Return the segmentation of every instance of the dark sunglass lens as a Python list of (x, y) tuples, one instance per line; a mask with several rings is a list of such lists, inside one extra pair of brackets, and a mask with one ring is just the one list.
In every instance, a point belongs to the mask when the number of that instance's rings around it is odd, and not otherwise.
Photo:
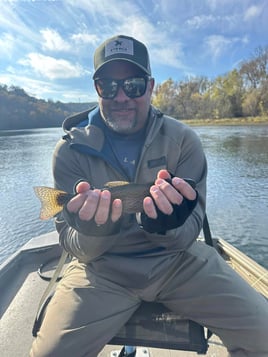
[(129, 78), (120, 80), (110, 79), (95, 79), (95, 85), (96, 89), (99, 96), (104, 99), (114, 99), (118, 92), (119, 86), (123, 89), (125, 94), (130, 98), (137, 98), (143, 96), (146, 90), (148, 80), (147, 77), (133, 77)]
[(125, 80), (123, 86), (124, 91), (127, 96), (131, 98), (135, 98), (143, 96), (146, 90), (146, 86), (147, 82), (145, 78), (141, 77), (136, 77), (138, 78), (130, 78)]
[(105, 99), (110, 99), (114, 98), (116, 94), (118, 89), (118, 85), (116, 81), (115, 80), (103, 79), (99, 79), (95, 81), (96, 89), (100, 97), (104, 98)]

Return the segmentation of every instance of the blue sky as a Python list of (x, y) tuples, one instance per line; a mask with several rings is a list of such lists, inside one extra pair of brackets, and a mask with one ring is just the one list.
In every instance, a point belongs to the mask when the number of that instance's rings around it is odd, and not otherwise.
[(85, 102), (97, 100), (92, 81), (94, 49), (105, 39), (117, 34), (123, 34), (133, 36), (146, 44), (150, 52), (152, 71), (158, 84), (169, 78), (176, 80), (184, 80), (192, 76), (204, 76), (212, 79), (237, 67), (241, 61), (250, 59), (259, 46), (264, 47), (268, 46), (268, 0), (108, 0), (64, 0), (60, 1), (46, 0), (32, 1), (28, 0), (14, 1), (0, 0), (0, 84), (13, 85), (23, 88), (29, 94), (39, 98), (57, 100), (65, 102)]

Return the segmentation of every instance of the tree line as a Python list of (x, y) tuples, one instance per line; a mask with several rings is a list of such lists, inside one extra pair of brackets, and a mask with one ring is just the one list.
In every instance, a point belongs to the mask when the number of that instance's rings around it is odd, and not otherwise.
[(157, 84), (153, 96), (153, 104), (167, 114), (179, 119), (209, 119), (232, 118), (254, 116), (268, 116), (268, 46), (257, 48), (251, 58), (240, 63), (238, 67), (223, 75), (218, 76), (213, 81), (205, 77), (195, 77), (180, 81), (175, 81), (170, 78), (161, 84)]
[[(166, 114), (179, 119), (209, 119), (232, 118), (252, 116), (268, 116), (268, 47), (258, 47), (251, 58), (240, 63), (238, 67), (223, 75), (218, 76), (213, 80), (203, 77), (195, 77), (184, 80), (176, 81), (170, 78), (164, 82), (156, 85), (153, 95), (153, 104)], [(0, 130), (56, 127), (61, 126), (64, 119), (71, 114), (85, 110), (97, 103), (66, 103), (42, 100), (28, 95), (23, 89), (15, 86), (0, 85)]]
[(30, 96), (21, 88), (13, 86), (0, 85), (0, 130), (13, 130), (35, 128), (60, 127), (64, 119), (68, 116), (74, 113), (83, 111), (96, 104), (97, 103), (63, 103), (59, 101), (55, 102), (51, 100), (47, 101)]

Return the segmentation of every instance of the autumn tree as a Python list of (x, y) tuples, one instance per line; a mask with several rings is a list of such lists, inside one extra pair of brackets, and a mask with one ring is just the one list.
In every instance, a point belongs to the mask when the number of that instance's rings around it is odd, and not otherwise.
[(173, 116), (175, 115), (175, 109), (177, 98), (177, 97), (178, 92), (177, 85), (170, 77), (169, 79), (165, 81), (161, 84), (157, 84), (155, 88), (152, 100), (152, 102), (156, 107), (161, 108), (161, 109), (165, 114)]
[(212, 85), (211, 92), (211, 99), (213, 102), (213, 107), (214, 117), (218, 117), (222, 118), (227, 117), (237, 117), (242, 116), (242, 101), (244, 89), (243, 88), (243, 80), (239, 72), (235, 69), (223, 76), (218, 76), (214, 81)]
[(243, 78), (245, 91), (243, 98), (242, 106), (244, 115), (256, 116), (259, 115), (267, 115), (268, 111), (268, 96), (267, 92), (268, 82), (268, 47), (264, 48), (260, 47), (256, 49), (256, 50), (252, 58), (247, 61), (243, 61), (240, 65), (239, 72)]
[(204, 118), (205, 107), (204, 106), (205, 103), (204, 96), (210, 86), (208, 80), (204, 77), (196, 77), (194, 78), (190, 78), (185, 81), (180, 81), (178, 84), (178, 92), (176, 106), (176, 112), (179, 117), (184, 119), (197, 118)]

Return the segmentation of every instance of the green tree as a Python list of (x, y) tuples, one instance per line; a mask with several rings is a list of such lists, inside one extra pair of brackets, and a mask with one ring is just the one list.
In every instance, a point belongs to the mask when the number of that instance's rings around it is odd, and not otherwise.
[(211, 92), (211, 98), (213, 102), (213, 107), (214, 117), (218, 117), (222, 118), (227, 117), (237, 117), (242, 116), (242, 99), (244, 91), (243, 85), (243, 81), (242, 77), (238, 71), (235, 69), (223, 76), (218, 76), (214, 81), (212, 85)]
[(173, 116), (175, 115), (175, 109), (177, 93), (178, 92), (177, 85), (170, 77), (169, 79), (162, 83), (163, 84), (158, 84), (156, 85), (152, 99), (152, 103), (157, 107), (162, 110), (165, 114)]

